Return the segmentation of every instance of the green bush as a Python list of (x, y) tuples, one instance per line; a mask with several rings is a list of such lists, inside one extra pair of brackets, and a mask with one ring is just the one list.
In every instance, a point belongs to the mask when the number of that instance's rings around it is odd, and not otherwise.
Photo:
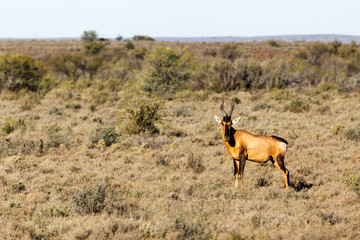
[(14, 131), (15, 129), (13, 125), (8, 121), (6, 122), (5, 122), (2, 128), (2, 131), (6, 134), (8, 134)]
[(156, 99), (151, 100), (147, 99), (139, 99), (141, 100), (136, 100), (128, 102), (128, 106), (125, 108), (126, 118), (128, 121), (126, 128), (129, 133), (137, 134), (143, 132), (147, 132), (152, 134), (160, 132), (156, 126), (155, 127), (155, 123), (160, 121), (161, 117), (159, 113), (160, 107), (160, 102)]
[(75, 210), (80, 213), (83, 214), (99, 213), (100, 212), (105, 208), (106, 204), (105, 199), (106, 201), (106, 196), (107, 194), (105, 185), (99, 185), (96, 187), (90, 188), (84, 187), (84, 188), (80, 190), (76, 190), (72, 195), (72, 201), (75, 207)]
[(350, 44), (342, 44), (340, 48), (339, 47), (338, 55), (344, 58), (351, 58), (351, 57), (355, 58), (359, 58), (360, 56), (360, 52), (358, 48), (358, 46), (354, 40), (352, 40)]
[(360, 197), (360, 174), (358, 173), (356, 174), (350, 174), (346, 176), (344, 180), (346, 185), (352, 190)]
[(205, 70), (210, 74), (209, 78), (212, 78), (210, 82), (210, 89), (216, 92), (221, 92), (225, 91), (238, 90), (244, 86), (244, 80), (246, 76), (246, 65), (243, 61), (239, 61), (233, 62), (227, 59), (222, 59), (214, 62), (210, 69)]
[(117, 142), (119, 135), (118, 135), (113, 127), (99, 127), (94, 130), (90, 132), (89, 139), (93, 144), (98, 144), (100, 140), (104, 140), (106, 146), (111, 146), (112, 144)]
[(146, 60), (148, 64), (148, 66), (145, 71), (144, 77), (145, 85), (145, 90), (151, 93), (159, 95), (173, 94), (174, 93), (181, 90), (184, 90), (188, 81), (193, 78), (193, 73), (191, 61), (192, 57), (189, 53), (185, 52), (183, 53), (179, 50), (166, 47), (162, 46), (154, 49), (151, 53), (146, 56)]
[(229, 60), (233, 61), (237, 58), (241, 56), (241, 53), (238, 48), (236, 44), (232, 43), (231, 44), (227, 44), (223, 46), (220, 50), (220, 53), (221, 57), (225, 58)]
[(131, 50), (135, 49), (135, 45), (130, 41), (127, 41), (125, 45), (125, 47), (127, 50)]
[(276, 40), (272, 39), (270, 40), (269, 41), (268, 39), (267, 44), (273, 47), (280, 47), (280, 45)]
[(92, 30), (87, 30), (89, 31), (84, 31), (81, 37), (81, 40), (85, 42), (93, 42), (97, 40), (98, 39), (98, 35), (97, 35), (96, 31)]
[(309, 110), (309, 104), (306, 103), (299, 99), (294, 99), (296, 100), (292, 100), (289, 104), (285, 105), (284, 110), (296, 113), (304, 112)]
[(142, 35), (136, 35), (132, 37), (132, 40), (137, 41), (154, 41), (156, 40), (148, 36)]
[(213, 61), (211, 66), (206, 71), (208, 72), (204, 75), (211, 80), (209, 84), (209, 89), (218, 92), (245, 89), (257, 89), (266, 87), (266, 82), (264, 82), (265, 78), (263, 77), (264, 73), (263, 67), (258, 63), (254, 61), (250, 61), (240, 58), (235, 61), (233, 61), (226, 59), (222, 59)]
[(60, 126), (56, 123), (51, 123), (53, 124), (45, 125), (44, 124), (43, 129), (46, 134), (49, 138), (51, 138), (58, 134), (62, 129), (61, 126)]
[(15, 129), (23, 127), (24, 129), (26, 126), (24, 119), (20, 118), (16, 119), (8, 119), (4, 124), (1, 129), (5, 134), (8, 134), (14, 131)]
[(86, 55), (82, 53), (76, 53), (72, 54), (66, 53), (62, 53), (55, 55), (51, 58), (49, 63), (55, 73), (61, 74), (67, 77), (71, 78), (75, 81), (79, 79), (82, 75), (84, 78), (88, 78), (92, 79), (95, 77), (99, 70), (103, 65), (105, 60), (103, 56), (99, 55)]
[(47, 73), (47, 69), (45, 65), (42, 61), (38, 61), (29, 56), (21, 55), (10, 56), (9, 54), (4, 56), (0, 56), (0, 88), (4, 87), (11, 91), (18, 91), (21, 89), (26, 89), (32, 91), (37, 91), (40, 83)]
[(89, 42), (91, 43), (87, 43), (84, 47), (84, 51), (86, 55), (96, 55), (103, 51), (105, 49), (105, 45), (103, 43), (97, 42)]
[(83, 55), (79, 53), (75, 54), (65, 53), (60, 53), (51, 57), (49, 63), (52, 69), (55, 73), (61, 74), (74, 80), (76, 80), (80, 77), (81, 73), (80, 69), (82, 65), (82, 63)]
[(143, 60), (144, 59), (147, 52), (147, 49), (145, 48), (139, 48), (135, 49), (131, 51), (130, 52), (130, 56), (132, 56), (137, 59)]

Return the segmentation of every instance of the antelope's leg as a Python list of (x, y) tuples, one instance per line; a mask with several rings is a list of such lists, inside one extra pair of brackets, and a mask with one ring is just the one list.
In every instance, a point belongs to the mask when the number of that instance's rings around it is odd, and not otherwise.
[(242, 148), (240, 152), (239, 159), (240, 175), (240, 186), (241, 190), (243, 186), (243, 181), (244, 171), (246, 159), (245, 154), (243, 148)]
[(283, 173), (284, 183), (285, 188), (288, 188), (290, 184), (289, 173), (288, 169), (285, 167), (284, 162), (284, 156), (280, 154), (277, 156), (276, 156), (274, 165)]
[(238, 186), (238, 182), (240, 167), (240, 162), (238, 160), (234, 159), (233, 158), (234, 166), (234, 176), (235, 178), (234, 185), (236, 189)]

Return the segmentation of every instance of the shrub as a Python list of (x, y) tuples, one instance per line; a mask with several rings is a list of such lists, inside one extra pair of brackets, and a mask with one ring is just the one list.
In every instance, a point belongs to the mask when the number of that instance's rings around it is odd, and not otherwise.
[(284, 102), (293, 98), (293, 97), (289, 90), (281, 89), (278, 89), (271, 91), (271, 95), (270, 99), (274, 99), (278, 101), (279, 102)]
[(113, 127), (99, 127), (94, 130), (90, 132), (89, 139), (93, 144), (97, 144), (102, 140), (104, 141), (106, 146), (110, 146), (114, 143), (116, 143), (118, 139), (118, 135)]
[(300, 49), (294, 51), (293, 54), (293, 58), (297, 59), (306, 60), (308, 59), (308, 51), (305, 49), (304, 48), (300, 48)]
[(147, 52), (147, 49), (145, 48), (136, 48), (138, 49), (134, 49), (130, 52), (130, 56), (133, 56), (134, 58), (143, 60), (144, 59)]
[(276, 40), (272, 39), (270, 40), (268, 40), (267, 43), (269, 45), (272, 47), (280, 47), (280, 45)]
[(63, 130), (57, 123), (51, 123), (53, 124), (44, 125), (43, 128), (44, 134), (45, 132), (46, 137), (43, 143), (41, 139), (41, 149), (48, 150), (52, 148), (57, 148), (61, 146), (61, 145), (67, 148), (71, 146), (70, 142), (72, 138), (71, 137), (71, 130), (66, 131), (66, 129)]
[(232, 43), (231, 44), (227, 44), (222, 47), (220, 51), (220, 53), (221, 57), (225, 58), (229, 60), (233, 61), (237, 58), (241, 56), (241, 54), (236, 44)]
[(92, 104), (89, 106), (90, 111), (93, 112), (97, 111), (96, 105)]
[(77, 54), (61, 53), (56, 55), (52, 56), (49, 63), (54, 72), (57, 73), (62, 74), (73, 79), (74, 80), (76, 80), (81, 76), (80, 67), (82, 63), (83, 55), (79, 53)]
[(99, 55), (91, 55), (87, 56), (82, 53), (71, 54), (67, 53), (61, 53), (53, 56), (50, 60), (50, 66), (52, 67), (53, 71), (57, 73), (62, 74), (73, 79), (74, 81), (78, 80), (80, 76), (87, 78), (93, 79), (96, 75), (100, 68), (102, 67), (105, 60), (103, 56)]
[(290, 111), (296, 113), (304, 112), (309, 110), (309, 104), (305, 103), (301, 100), (300, 99), (296, 99), (292, 101), (289, 104), (285, 105), (284, 110), (286, 111)]
[(347, 139), (350, 140), (356, 140), (356, 141), (360, 140), (360, 127), (357, 128), (349, 129), (344, 133)]
[(84, 51), (86, 55), (96, 55), (98, 54), (105, 49), (105, 45), (103, 43), (97, 42), (91, 42), (87, 44), (84, 47)]
[(185, 106), (178, 106), (180, 107), (176, 107), (173, 112), (174, 116), (178, 117), (183, 116), (181, 117), (186, 117), (192, 115), (189, 113), (189, 109)]
[(201, 80), (201, 78), (206, 78), (203, 80), (207, 81), (202, 85), (208, 84), (208, 88), (216, 92), (228, 91), (233, 90), (239, 90), (243, 85), (243, 80), (245, 77), (245, 64), (241, 61), (237, 61), (233, 63), (233, 62), (227, 59), (215, 59), (211, 63), (211, 65), (205, 66), (201, 75), (197, 77), (197, 81)]
[(100, 69), (104, 64), (104, 62), (105, 60), (103, 56), (99, 55), (94, 55), (96, 56), (90, 56), (84, 59), (84, 65), (82, 65), (82, 68), (80, 68), (85, 78), (94, 79), (94, 78)]
[(21, 127), (25, 128), (26, 125), (24, 119), (20, 118), (16, 119), (8, 119), (4, 124), (1, 129), (5, 134), (8, 134), (12, 132), (16, 129)]
[(156, 128), (155, 123), (161, 120), (161, 117), (159, 113), (160, 106), (160, 102), (156, 99), (151, 100), (147, 99), (139, 99), (141, 100), (130, 101), (125, 109), (126, 115), (128, 122), (127, 128), (126, 128), (129, 133), (137, 134), (143, 132), (147, 132), (152, 134), (160, 131)]
[(358, 173), (356, 174), (348, 174), (345, 178), (344, 180), (346, 185), (352, 190), (360, 197), (360, 174)]
[(132, 40), (137, 41), (154, 41), (156, 40), (148, 36), (142, 35), (136, 35), (132, 37)]
[(125, 47), (127, 50), (131, 50), (135, 49), (135, 45), (130, 41), (127, 41), (125, 45)]
[(209, 88), (217, 92), (236, 90), (243, 88), (247, 89), (256, 88), (263, 88), (267, 85), (263, 81), (264, 70), (260, 64), (256, 62), (252, 61), (248, 61), (244, 59), (238, 59), (233, 62), (227, 59), (223, 59), (214, 62), (212, 67), (209, 72), (210, 72), (211, 83)]
[(351, 43), (347, 44), (342, 44), (339, 49), (338, 54), (340, 56), (344, 58), (355, 57), (355, 58), (359, 58), (360, 57), (360, 53), (357, 45), (355, 41), (353, 40), (352, 39)]
[(13, 132), (15, 128), (14, 127), (8, 120), (7, 122), (5, 122), (2, 128), (2, 131), (6, 134), (8, 134), (12, 132), (12, 130)]
[(241, 102), (241, 100), (237, 97), (233, 97), (232, 100), (235, 104), (240, 104)]
[(0, 88), (4, 87), (12, 91), (18, 91), (21, 89), (26, 89), (32, 91), (37, 91), (40, 83), (47, 73), (47, 70), (44, 63), (42, 61), (38, 61), (29, 56), (21, 55), (11, 56), (7, 55), (5, 56), (0, 56)]
[(190, 153), (188, 157), (187, 166), (187, 167), (191, 169), (196, 173), (201, 173), (205, 170), (205, 166), (203, 164), (201, 157), (194, 155), (196, 154)]
[(96, 32), (97, 31), (91, 30), (87, 31), (84, 31), (81, 37), (81, 40), (85, 42), (93, 42), (97, 40), (98, 36)]
[(75, 206), (75, 210), (80, 213), (83, 214), (97, 213), (102, 211), (105, 207), (106, 205), (105, 201), (106, 197), (106, 189), (105, 185), (99, 185), (96, 187), (90, 188), (84, 187), (84, 188), (80, 190), (76, 190), (72, 195), (72, 201)]
[(53, 123), (53, 124), (46, 125), (43, 127), (44, 131), (48, 137), (52, 138), (53, 137), (59, 133), (62, 129), (57, 123)]
[(191, 63), (192, 57), (186, 52), (182, 53), (178, 50), (167, 47), (162, 46), (154, 49), (146, 58), (148, 65), (145, 71), (144, 79), (145, 81), (145, 90), (151, 93), (154, 93), (159, 95), (172, 94), (178, 91), (186, 89), (186, 84), (193, 76), (192, 67)]
[(270, 184), (265, 178), (261, 177), (257, 178), (257, 181), (255, 185), (257, 187), (262, 187), (269, 186)]

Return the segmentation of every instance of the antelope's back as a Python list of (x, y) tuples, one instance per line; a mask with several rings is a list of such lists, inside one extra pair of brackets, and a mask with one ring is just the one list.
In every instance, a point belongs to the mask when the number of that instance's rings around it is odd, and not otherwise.
[(283, 138), (273, 135), (270, 136), (273, 138), (274, 138), (279, 141), (283, 143), (282, 145), (285, 145), (285, 147), (283, 147), (283, 152), (286, 153), (287, 151), (288, 142)]

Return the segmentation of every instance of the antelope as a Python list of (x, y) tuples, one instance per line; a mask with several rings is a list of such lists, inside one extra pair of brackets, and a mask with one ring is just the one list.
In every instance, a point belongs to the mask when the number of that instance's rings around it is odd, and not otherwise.
[(236, 130), (231, 126), (240, 120), (240, 116), (232, 120), (231, 116), (234, 109), (234, 103), (232, 100), (230, 109), (228, 113), (225, 112), (224, 107), (224, 99), (219, 107), (223, 115), (222, 119), (215, 115), (215, 120), (222, 125), (222, 138), (228, 152), (233, 159), (234, 167), (234, 173), (235, 179), (234, 184), (236, 189), (238, 186), (238, 180), (240, 175), (240, 189), (242, 189), (245, 164), (246, 160), (262, 163), (265, 163), (271, 161), (283, 174), (285, 188), (288, 188), (290, 184), (289, 177), (289, 172), (284, 164), (284, 160), (287, 149), (288, 142), (283, 138), (275, 136), (254, 135), (244, 130)]

